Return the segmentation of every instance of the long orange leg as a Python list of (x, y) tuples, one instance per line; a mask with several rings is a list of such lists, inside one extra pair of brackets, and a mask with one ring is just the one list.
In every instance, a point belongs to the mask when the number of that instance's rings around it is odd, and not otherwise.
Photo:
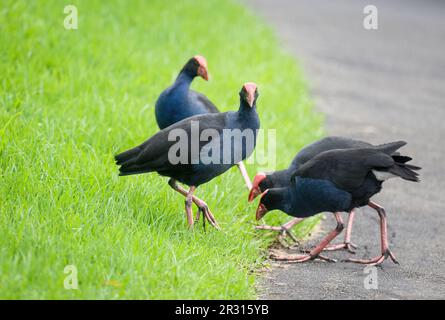
[(381, 248), (381, 255), (369, 260), (361, 259), (349, 259), (346, 261), (353, 262), (362, 264), (373, 265), (380, 265), (386, 258), (390, 257), (394, 263), (399, 264), (399, 263), (393, 254), (389, 249), (387, 235), (387, 224), (386, 213), (384, 208), (375, 203), (370, 201), (368, 204), (371, 208), (375, 209), (379, 215), (380, 221)]
[(349, 215), (346, 229), (345, 238), (344, 242), (339, 244), (334, 244), (326, 247), (324, 250), (328, 251), (332, 251), (336, 250), (345, 249), (349, 252), (354, 254), (356, 252), (353, 250), (357, 248), (357, 246), (351, 242), (351, 236), (353, 223), (355, 215), (355, 211), (354, 209), (349, 212)]
[(344, 224), (340, 212), (334, 213), (337, 224), (336, 228), (332, 231), (315, 247), (307, 254), (293, 254), (289, 255), (273, 254), (271, 256), (272, 259), (283, 261), (295, 262), (297, 263), (304, 262), (318, 258), (325, 260), (331, 261), (335, 261), (335, 260), (324, 257), (320, 255), (323, 249), (336, 237), (341, 233), (344, 227)]
[(237, 165), (240, 171), (245, 183), (248, 190), (251, 190), (252, 186), (252, 184), (246, 169), (244, 164), (241, 160), (241, 162), (237, 163)]
[[(200, 216), (200, 212), (204, 213), (203, 214), (203, 222), (205, 226), (205, 220), (209, 221), (211, 225), (217, 229), (221, 229), (220, 228), (212, 213), (205, 202), (197, 197), (191, 192), (191, 200), (196, 204), (199, 209), (196, 219), (198, 221)], [(190, 193), (180, 186), (175, 180), (171, 178), (168, 182), (171, 188), (186, 197), (186, 204), (187, 202), (187, 197)], [(191, 201), (190, 204), (190, 209), (188, 213), (187, 204), (186, 205), (187, 219), (190, 226), (190, 220), (193, 226), (193, 219), (191, 211)], [(197, 188), (191, 187), (193, 191)]]
[(194, 223), (193, 216), (192, 208), (193, 196), (193, 192), (194, 192), (196, 188), (193, 186), (192, 185), (186, 195), (185, 206), (186, 215), (189, 228), (193, 227)]
[(290, 229), (303, 220), (302, 218), (295, 218), (280, 226), (272, 226), (266, 225), (256, 226), (255, 228), (259, 230), (267, 230), (276, 231), (280, 232), (279, 237), (280, 243), (286, 235), (289, 235), (294, 242), (298, 242), (298, 240), (295, 236), (291, 231)]

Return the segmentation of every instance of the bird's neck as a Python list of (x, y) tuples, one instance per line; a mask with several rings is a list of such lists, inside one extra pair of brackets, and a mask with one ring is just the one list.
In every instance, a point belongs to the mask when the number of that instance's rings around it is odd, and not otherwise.
[(249, 119), (256, 115), (256, 104), (253, 105), (253, 107), (250, 107), (246, 102), (242, 101), (241, 100), (240, 106), (238, 111), (238, 115), (241, 120), (244, 120)]
[(302, 186), (298, 183), (293, 183), (289, 186), (285, 188), (285, 191), (281, 192), (278, 199), (276, 203), (277, 209), (287, 213), (288, 214), (295, 217), (306, 217), (322, 211), (318, 209), (318, 204), (313, 202), (313, 192), (305, 190), (304, 186)]
[(195, 77), (190, 75), (185, 71), (181, 71), (177, 77), (175, 82), (174, 85), (177, 88), (181, 89), (188, 90), (194, 78)]
[(291, 215), (292, 211), (293, 191), (290, 187), (285, 187), (287, 188), (271, 189), (269, 191), (270, 195), (269, 196), (273, 198), (273, 202), (272, 200), (271, 203), (266, 206), (269, 211), (274, 210), (279, 210)]
[(283, 187), (289, 185), (290, 185), (290, 174), (288, 173), (288, 169), (283, 169), (285, 170), (280, 170), (267, 174), (266, 179), (263, 180), (260, 184), (261, 188), (263, 191), (270, 188), (274, 188)]
[(302, 217), (311, 216), (318, 213), (326, 211), (332, 212), (337, 211), (343, 211), (350, 206), (351, 196), (348, 192), (339, 189), (331, 181), (327, 180), (306, 178), (297, 176), (292, 184), (292, 215)]
[(273, 172), (274, 177), (272, 178), (277, 182), (275, 183), (279, 183), (283, 185), (290, 185), (291, 181), (291, 174), (293, 173), (291, 169), (289, 168), (286, 169)]

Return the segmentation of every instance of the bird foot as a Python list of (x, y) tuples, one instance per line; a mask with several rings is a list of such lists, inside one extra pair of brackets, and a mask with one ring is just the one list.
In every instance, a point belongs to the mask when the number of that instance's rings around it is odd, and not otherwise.
[(348, 262), (352, 262), (361, 264), (365, 264), (371, 266), (377, 266), (383, 263), (383, 261), (387, 259), (389, 257), (395, 264), (399, 264), (398, 260), (397, 260), (392, 252), (388, 249), (382, 253), (382, 255), (369, 260), (365, 259), (348, 259), (344, 261)]
[(325, 251), (333, 251), (345, 249), (346, 250), (350, 253), (353, 254), (355, 254), (355, 250), (353, 249), (357, 249), (357, 246), (354, 244), (350, 242), (346, 242), (338, 244), (330, 245), (323, 249)]
[(283, 254), (277, 253), (272, 251), (270, 257), (271, 258), (278, 261), (283, 261), (297, 263), (307, 262), (307, 261), (316, 259), (328, 262), (337, 262), (337, 260), (336, 259), (332, 259), (320, 254), (313, 256), (309, 254)]
[(208, 206), (204, 201), (200, 200), (201, 201), (195, 201), (195, 203), (198, 207), (198, 211), (196, 215), (195, 225), (199, 220), (202, 213), (203, 217), (203, 225), (204, 231), (206, 228), (206, 221), (207, 221), (214, 227), (218, 230), (220, 230), (221, 229), (219, 225), (213, 215)]
[[(275, 231), (279, 232), (278, 239), (278, 240), (282, 246), (286, 248), (290, 248), (292, 244), (293, 245), (298, 244), (299, 242), (295, 235), (289, 229), (284, 226), (274, 226), (263, 225), (259, 226), (256, 226), (255, 229), (260, 230), (268, 230)], [(286, 240), (285, 241), (287, 235), (288, 236), (292, 239), (293, 243), (291, 243), (291, 245), (288, 244)]]

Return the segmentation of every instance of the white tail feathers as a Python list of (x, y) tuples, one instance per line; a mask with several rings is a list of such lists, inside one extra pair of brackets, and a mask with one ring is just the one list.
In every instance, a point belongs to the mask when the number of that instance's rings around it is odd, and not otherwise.
[(372, 170), (373, 174), (375, 175), (377, 180), (381, 181), (385, 181), (391, 178), (397, 177), (397, 175), (393, 174), (390, 172), (386, 171)]

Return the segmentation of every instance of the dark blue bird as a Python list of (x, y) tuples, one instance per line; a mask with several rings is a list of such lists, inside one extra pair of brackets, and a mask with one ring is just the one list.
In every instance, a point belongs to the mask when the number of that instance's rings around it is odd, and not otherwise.
[[(260, 124), (256, 108), (256, 102), (258, 95), (257, 86), (253, 83), (245, 83), (240, 92), (240, 106), (238, 111), (234, 112), (203, 114), (187, 118), (161, 130), (141, 145), (115, 156), (116, 164), (120, 166), (119, 171), (121, 176), (153, 172), (156, 172), (163, 176), (170, 177), (169, 183), (171, 187), (186, 197), (186, 213), (189, 226), (193, 226), (192, 207), (192, 201), (199, 207), (198, 214), (203, 213), (203, 221), (207, 220), (214, 226), (218, 228), (218, 224), (205, 202), (193, 195), (196, 188), (226, 171), (238, 162), (243, 160), (251, 154), (255, 148), (257, 132)], [(188, 191), (179, 186), (178, 181), (191, 187)], [(242, 131), (245, 135), (236, 137), (233, 133)], [(250, 135), (251, 139), (245, 138)]]
[[(330, 136), (317, 141), (303, 148), (295, 157), (287, 169), (277, 171), (269, 173), (260, 172), (255, 175), (249, 195), (249, 202), (253, 201), (255, 198), (267, 189), (285, 187), (289, 186), (291, 182), (289, 178), (290, 174), (297, 170), (302, 165), (317, 155), (325, 151), (336, 149), (340, 149), (373, 147), (373, 145), (363, 141), (342, 137), (334, 136)], [(346, 249), (353, 254), (355, 246), (351, 241), (352, 228), (355, 215), (355, 211), (351, 210), (349, 214), (345, 237), (345, 239), (343, 243), (327, 247), (325, 250), (331, 250)], [(279, 238), (280, 242), (284, 235), (288, 235), (296, 242), (297, 240), (290, 230), (303, 219), (295, 218), (290, 221), (280, 226), (270, 226), (264, 225), (255, 227), (258, 229), (280, 231)]]
[(343, 137), (333, 136), (328, 136), (308, 145), (298, 152), (287, 169), (267, 173), (259, 172), (255, 177), (249, 196), (249, 201), (251, 201), (265, 190), (271, 188), (285, 187), (290, 184), (289, 175), (292, 173), (302, 165), (317, 155), (325, 151), (336, 149), (361, 148), (368, 147), (373, 147), (373, 145), (363, 141)]
[[(190, 89), (190, 86), (195, 77), (199, 76), (208, 81), (208, 68), (206, 59), (202, 56), (196, 55), (187, 62), (182, 69), (173, 84), (162, 92), (158, 98), (155, 107), (155, 114), (157, 123), (160, 129), (164, 129), (173, 124), (189, 117), (202, 114), (215, 113), (219, 113), (217, 107), (204, 95), (195, 91)], [(251, 182), (244, 165), (241, 161), (237, 164), (249, 191), (251, 187)]]
[(155, 113), (157, 124), (161, 130), (175, 123), (184, 119), (195, 115), (219, 112), (215, 105), (205, 96), (202, 94), (190, 89), (190, 86), (195, 77), (199, 76), (208, 81), (208, 69), (206, 59), (202, 56), (197, 55), (191, 58), (183, 67), (173, 84), (162, 92), (158, 98), (155, 107)]
[(381, 191), (383, 181), (393, 177), (399, 177), (406, 180), (418, 182), (418, 175), (415, 171), (421, 168), (406, 163), (412, 158), (397, 154), (396, 150), (405, 145), (404, 141), (400, 141), (369, 148), (336, 149), (323, 152), (306, 162), (290, 175), (291, 185), (286, 187), (268, 189), (263, 192), (256, 214), (257, 220), (261, 219), (267, 212), (276, 209), (298, 218), (305, 218), (321, 212), (333, 212), (337, 221), (337, 228), (330, 233), (308, 254), (291, 256), (274, 256), (280, 260), (302, 262), (320, 257), (320, 252), (343, 230), (343, 223), (340, 212), (344, 211), (348, 212), (355, 208), (367, 205), (376, 210), (380, 217), (381, 239), (381, 255), (373, 259), (367, 260), (348, 259), (349, 261), (373, 265), (380, 264), (389, 256), (396, 264), (397, 260), (388, 248), (386, 215), (384, 209), (370, 200), (370, 198)]

